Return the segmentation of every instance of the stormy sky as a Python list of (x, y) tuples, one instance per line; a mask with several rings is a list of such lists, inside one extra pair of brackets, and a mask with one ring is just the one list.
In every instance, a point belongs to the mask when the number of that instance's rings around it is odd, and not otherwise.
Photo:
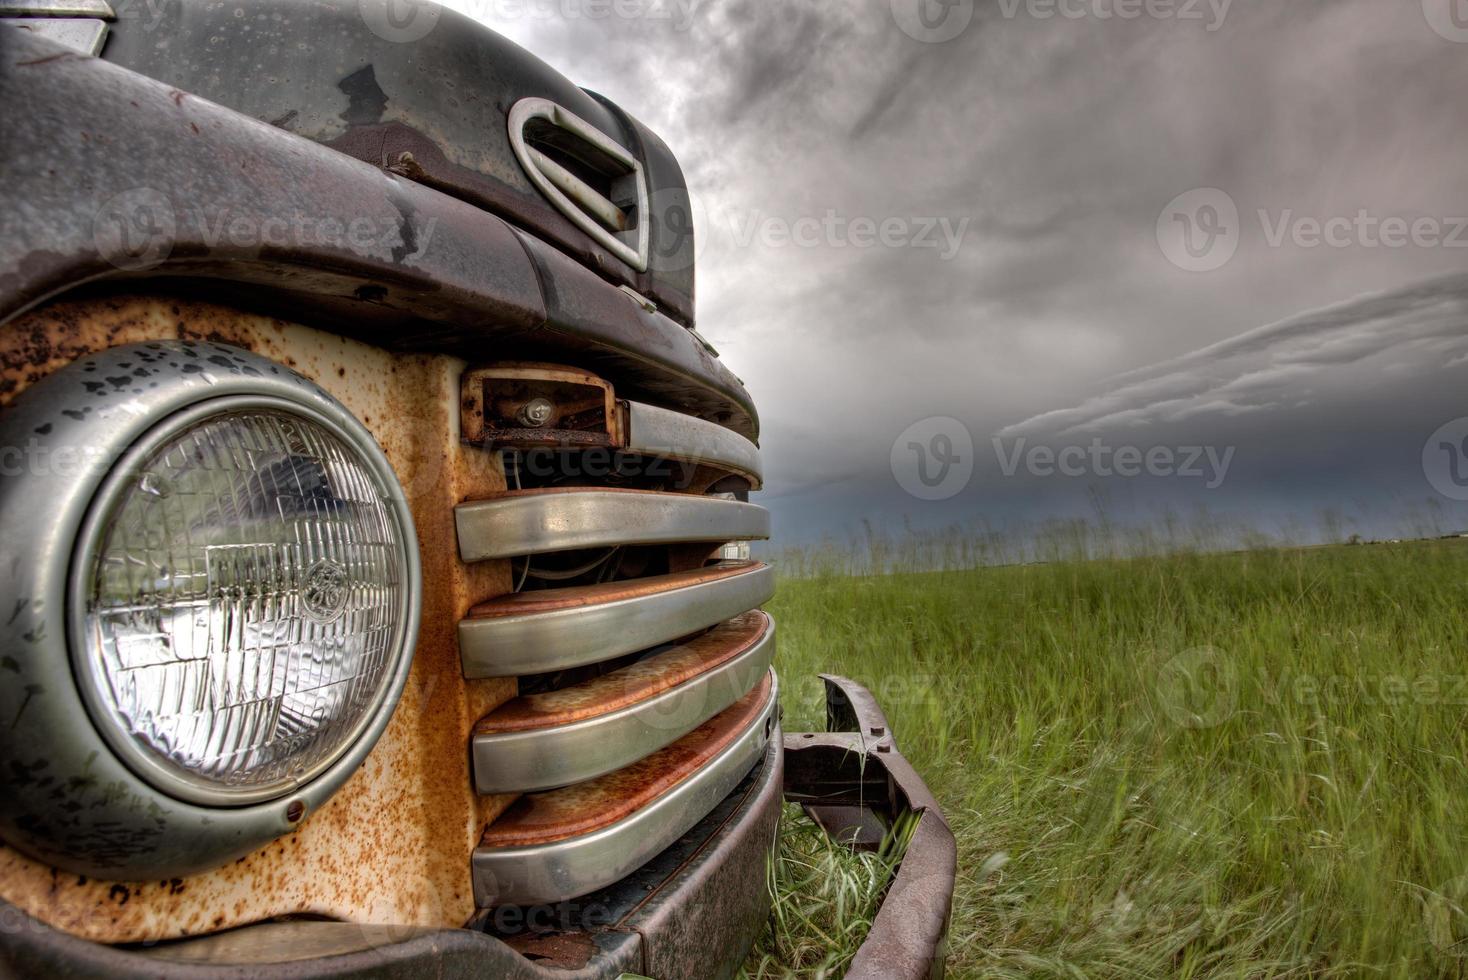
[(852, 0), (606, 0), (460, 0), (454, 3), (532, 50), (580, 84), (611, 97), (661, 134), (680, 158), (698, 204), (698, 326), (751, 388), (763, 417), (768, 493), (781, 539), (797, 543), (850, 532), (865, 517), (881, 525), (1027, 522), (1099, 512), (1121, 521), (1203, 509), (1309, 537), (1329, 512), (1366, 537), (1466, 528), (1468, 402), (1468, 15), (1455, 0)]

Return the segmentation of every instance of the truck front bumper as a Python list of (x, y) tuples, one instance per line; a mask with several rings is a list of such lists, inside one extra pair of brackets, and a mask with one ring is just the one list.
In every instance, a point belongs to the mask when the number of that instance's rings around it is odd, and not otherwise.
[(421, 930), (313, 921), (284, 921), (256, 925), (200, 939), (132, 948), (105, 946), (69, 936), (0, 903), (5, 936), (0, 943), (0, 976), (101, 976), (179, 980), (198, 977), (357, 978), (523, 978), (527, 980), (590, 980), (631, 974), (664, 979), (734, 976), (768, 917), (767, 858), (775, 844), (782, 799), (797, 803), (843, 842), (862, 848), (902, 813), (917, 813), (918, 824), (869, 934), (846, 975), (852, 979), (941, 977), (956, 868), (956, 842), (931, 792), (897, 749), (882, 710), (864, 687), (843, 678), (825, 676), (828, 732), (787, 734), (771, 742), (762, 761), (699, 825), (628, 878), (593, 895), (551, 906), (494, 909), (463, 930)]

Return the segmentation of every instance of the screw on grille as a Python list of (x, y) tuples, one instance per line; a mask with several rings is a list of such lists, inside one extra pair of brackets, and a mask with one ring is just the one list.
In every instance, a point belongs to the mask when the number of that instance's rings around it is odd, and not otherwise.
[(519, 411), (519, 421), (528, 428), (540, 428), (550, 422), (554, 414), (554, 406), (549, 399), (542, 397), (537, 397), (526, 403)]

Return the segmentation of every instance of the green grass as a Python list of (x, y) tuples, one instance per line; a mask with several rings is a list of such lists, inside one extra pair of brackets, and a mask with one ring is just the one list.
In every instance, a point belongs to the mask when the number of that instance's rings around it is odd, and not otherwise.
[(793, 975), (821, 978), (843, 976), (855, 952), (865, 938), (887, 886), (898, 867), (916, 821), (901, 819), (874, 853), (859, 853), (838, 845), (795, 806), (785, 806), (778, 850), (767, 870), (768, 886), (775, 897), (771, 924), (757, 944), (745, 967), (746, 978), (783, 977)]
[[(887, 709), (899, 745), (939, 796), (959, 839), (959, 881), (950, 941), (949, 975), (964, 977), (1468, 977), (1468, 546), (1436, 542), (1063, 563), (876, 577), (821, 576), (783, 582), (775, 602), (788, 731), (822, 727), (820, 671), (843, 673), (868, 685)], [(792, 822), (775, 869), (778, 917), (750, 968), (774, 976), (776, 962), (816, 977), (828, 951), (846, 956), (861, 940), (871, 905), (831, 916), (832, 898), (855, 874), (823, 851), (817, 834)], [(816, 933), (830, 934), (830, 949), (815, 952)]]

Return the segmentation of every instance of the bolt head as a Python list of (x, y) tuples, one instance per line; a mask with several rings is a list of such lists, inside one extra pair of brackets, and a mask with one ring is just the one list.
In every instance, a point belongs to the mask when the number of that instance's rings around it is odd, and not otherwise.
[(519, 413), (521, 422), (529, 427), (537, 428), (542, 427), (548, 423), (554, 414), (554, 406), (547, 398), (537, 397), (524, 405)]

